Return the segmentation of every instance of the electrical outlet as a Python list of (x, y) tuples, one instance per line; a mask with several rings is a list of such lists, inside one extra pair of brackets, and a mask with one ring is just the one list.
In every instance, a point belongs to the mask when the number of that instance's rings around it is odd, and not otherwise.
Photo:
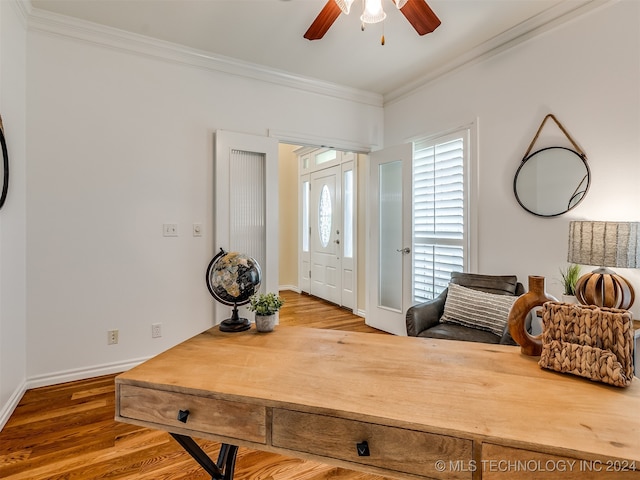
[(116, 328), (116, 330), (109, 330), (108, 333), (108, 345), (118, 344), (119, 334), (119, 332)]
[(178, 235), (178, 225), (176, 224), (163, 224), (163, 236), (168, 237), (177, 237)]
[(162, 336), (161, 329), (162, 324), (160, 323), (154, 323), (156, 324), (152, 324), (152, 338), (158, 338)]

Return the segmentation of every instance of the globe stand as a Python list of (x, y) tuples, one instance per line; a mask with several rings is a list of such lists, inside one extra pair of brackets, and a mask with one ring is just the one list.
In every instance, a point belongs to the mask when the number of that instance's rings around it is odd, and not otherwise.
[(248, 319), (244, 318), (240, 318), (238, 312), (237, 305), (234, 305), (231, 318), (222, 321), (219, 326), (219, 330), (223, 332), (240, 332), (245, 331), (251, 328), (251, 323)]
[(219, 326), (219, 330), (223, 332), (241, 332), (251, 329), (251, 323), (248, 319), (239, 317), (237, 306), (249, 303), (251, 296), (258, 291), (261, 281), (261, 272), (259, 264), (252, 258), (237, 252), (226, 253), (222, 248), (214, 257), (208, 265), (205, 277), (207, 288), (214, 299), (226, 306), (233, 306), (232, 316), (222, 321)]

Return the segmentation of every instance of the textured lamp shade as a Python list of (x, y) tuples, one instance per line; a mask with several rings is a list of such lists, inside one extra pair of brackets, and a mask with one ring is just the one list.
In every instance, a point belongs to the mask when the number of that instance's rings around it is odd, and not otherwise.
[(354, 1), (355, 0), (335, 0), (335, 2), (340, 8), (343, 13), (348, 15), (350, 11), (351, 6)]
[(580, 303), (615, 308), (628, 309), (634, 302), (634, 290), (630, 283), (625, 279), (606, 267), (640, 268), (640, 249), (639, 240), (640, 222), (571, 221), (569, 229), (568, 262), (577, 264), (596, 265), (602, 267), (580, 277), (576, 286), (576, 296)]
[(363, 23), (371, 24), (381, 22), (386, 18), (386, 14), (383, 9), (382, 4), (382, 0), (365, 0), (364, 5), (364, 9), (363, 13), (360, 18)]

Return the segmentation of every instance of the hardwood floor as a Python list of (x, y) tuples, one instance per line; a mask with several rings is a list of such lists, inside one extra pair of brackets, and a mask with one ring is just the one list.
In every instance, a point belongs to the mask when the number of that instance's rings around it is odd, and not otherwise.
[[(114, 421), (115, 409), (114, 374), (96, 378), (29, 390), (0, 434), (0, 480), (42, 480), (131, 479), (148, 480), (211, 479), (196, 463), (167, 433), (121, 423)], [(241, 448), (238, 453), (235, 480), (383, 480), (379, 477), (270, 453)], [(280, 313), (280, 324), (376, 333), (382, 332), (365, 325), (363, 319), (352, 314), (347, 310), (312, 297), (286, 291), (281, 293), (286, 302)], [(217, 458), (218, 443), (203, 440), (198, 442), (213, 459)]]
[(285, 302), (283, 307), (280, 312), (280, 324), (285, 325), (293, 325), (319, 328), (354, 331), (369, 333), (385, 333), (381, 331), (366, 325), (363, 318), (352, 314), (350, 310), (338, 307), (334, 304), (325, 301), (305, 294), (299, 294), (289, 291), (282, 291), (281, 295)]

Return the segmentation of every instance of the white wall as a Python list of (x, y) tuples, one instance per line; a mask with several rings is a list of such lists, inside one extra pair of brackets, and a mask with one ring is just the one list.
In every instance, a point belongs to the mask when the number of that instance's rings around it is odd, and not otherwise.
[[(623, 221), (640, 221), (640, 1), (622, 0), (607, 5), (522, 43), (489, 59), (460, 69), (385, 107), (384, 145), (388, 146), (404, 142), (412, 136), (437, 133), (479, 119), (479, 249), (478, 270), (483, 273), (498, 274), (516, 273), (526, 286), (529, 274), (546, 276), (547, 291), (555, 296), (561, 295), (559, 267), (566, 267), (568, 221), (576, 219)], [(519, 206), (513, 194), (513, 177), (521, 160), (544, 116), (553, 113), (587, 154), (592, 176), (591, 188), (583, 202), (568, 214), (550, 219), (533, 216)], [(640, 274), (638, 270), (617, 269), (618, 273), (629, 279), (640, 293)], [(540, 137), (558, 132), (553, 122), (548, 122)], [(640, 294), (632, 310), (636, 318), (640, 318)], [(585, 272), (594, 267), (582, 267)]]
[[(135, 52), (73, 38), (73, 29), (61, 36), (37, 29), (29, 32), (27, 79), (28, 158), (27, 181), (27, 290), (28, 294), (27, 375), (31, 386), (118, 370), (156, 353), (212, 325), (213, 302), (205, 286), (204, 273), (215, 248), (212, 244), (212, 188), (213, 134), (216, 128), (265, 135), (270, 131), (291, 132), (310, 137), (343, 138), (364, 145), (381, 144), (382, 107), (237, 76)], [(178, 223), (178, 238), (162, 238), (162, 223)], [(119, 329), (119, 345), (107, 346), (108, 329)], [(163, 338), (151, 339), (151, 323), (162, 323)], [(204, 224), (204, 236), (195, 239), (190, 231), (194, 222)]]
[(0, 213), (0, 428), (4, 425), (9, 415), (21, 397), (25, 388), (26, 354), (25, 251), (25, 82), (26, 18), (16, 3), (1, 1), (0, 6), (0, 111), (3, 121), (7, 146), (10, 158), (10, 183), (6, 202)]
[[(81, 28), (47, 27), (31, 22), (27, 35), (15, 2), (0, 2), (0, 106), (12, 152), (12, 182), (8, 203), (0, 213), (0, 405), (5, 409), (27, 381), (29, 387), (114, 371), (157, 353), (212, 324), (213, 307), (204, 283), (204, 271), (215, 249), (212, 243), (212, 133), (218, 128), (261, 134), (271, 131), (296, 133), (301, 138), (343, 139), (358, 145), (379, 146), (384, 125), (384, 145), (398, 144), (416, 135), (434, 133), (478, 119), (480, 124), (479, 235), (479, 270), (488, 273), (515, 273), (526, 283), (527, 274), (546, 275), (551, 293), (560, 294), (558, 268), (565, 265), (568, 221), (574, 218), (638, 221), (640, 137), (639, 2), (622, 1), (593, 12), (480, 63), (463, 68), (405, 98), (390, 103), (383, 109), (372, 104), (222, 72), (184, 61), (174, 52), (164, 57), (129, 49), (127, 40), (96, 42)], [(587, 153), (594, 180), (586, 200), (570, 214), (554, 219), (540, 219), (519, 208), (510, 187), (516, 168), (543, 116), (550, 112), (556, 114)], [(179, 223), (180, 237), (162, 238), (162, 223)], [(106, 345), (106, 330), (120, 329), (120, 344)], [(163, 338), (152, 340), (150, 324), (163, 323)], [(204, 224), (204, 237), (191, 237), (191, 224)], [(620, 272), (640, 286), (637, 271)]]

